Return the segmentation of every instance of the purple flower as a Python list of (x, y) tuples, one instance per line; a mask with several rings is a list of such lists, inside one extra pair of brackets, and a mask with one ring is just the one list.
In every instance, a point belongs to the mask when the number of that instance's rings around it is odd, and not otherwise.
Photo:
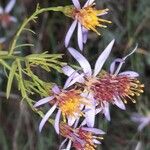
[[(110, 53), (113, 45), (114, 44), (114, 40), (109, 44), (98, 58), (95, 64), (95, 66), (93, 72), (89, 63), (86, 58), (73, 48), (68, 48), (68, 49), (71, 54), (78, 62), (83, 70), (83, 73), (77, 75), (77, 72), (74, 76), (75, 69), (74, 71), (71, 67), (67, 66), (63, 68), (64, 73), (69, 76), (68, 80), (70, 80), (69, 86), (70, 86), (75, 83), (78, 82), (82, 84), (85, 90), (84, 89), (85, 96), (94, 101), (94, 104), (96, 108), (100, 109), (107, 119), (108, 120), (110, 120), (109, 104), (111, 103), (114, 104), (120, 108), (124, 110), (125, 110), (125, 106), (123, 102), (123, 100), (126, 104), (127, 100), (125, 99), (129, 99), (135, 102), (135, 101), (132, 97), (136, 95), (138, 96), (143, 92), (142, 88), (144, 87), (136, 78), (138, 77), (138, 73), (137, 73), (133, 71), (127, 71), (120, 73), (119, 72), (123, 63), (124, 63), (125, 59), (129, 56), (134, 52), (136, 48), (129, 54), (123, 58), (121, 59), (117, 59), (111, 64), (110, 69), (110, 73), (104, 72), (106, 71), (101, 71), (102, 67)], [(94, 111), (93, 110), (93, 115), (90, 116), (90, 118), (95, 117)], [(119, 62), (119, 64), (117, 68), (116, 67), (116, 63)]]
[(100, 10), (98, 10), (92, 6), (96, 5), (95, 4), (95, 0), (88, 0), (82, 8), (78, 0), (72, 0), (73, 3), (75, 8), (72, 9), (72, 11), (70, 15), (74, 20), (68, 31), (66, 35), (65, 42), (65, 46), (68, 47), (70, 40), (74, 31), (77, 25), (78, 26), (77, 33), (77, 35), (78, 45), (81, 51), (83, 50), (83, 44), (85, 44), (87, 40), (87, 35), (89, 30), (91, 30), (95, 32), (99, 35), (101, 34), (97, 31), (96, 27), (108, 27), (106, 26), (101, 24), (104, 23), (111, 23), (111, 22), (100, 18), (98, 17), (104, 15), (108, 13), (108, 9)]
[(4, 28), (10, 25), (11, 22), (17, 22), (17, 21), (16, 17), (12, 16), (9, 14), (10, 12), (13, 8), (16, 2), (16, 0), (10, 0), (10, 1), (5, 8), (4, 10), (0, 5), (0, 22), (1, 24)]
[(145, 115), (139, 114), (137, 113), (133, 113), (131, 117), (131, 120), (138, 124), (139, 125), (138, 128), (139, 131), (142, 131), (146, 126), (150, 125), (150, 114), (148, 113)]
[[(70, 81), (68, 86), (70, 86), (75, 83), (78, 82), (84, 84), (85, 89), (84, 92), (85, 97), (87, 97), (93, 101), (93, 109), (90, 110), (90, 114), (88, 110), (88, 114), (86, 116), (87, 120), (87, 124), (88, 126), (92, 124), (92, 126), (94, 126), (95, 116), (95, 108), (98, 104), (96, 99), (95, 98), (92, 89), (91, 91), (91, 87), (97, 80), (97, 76), (101, 70), (106, 60), (110, 53), (114, 43), (114, 40), (112, 40), (102, 53), (98, 58), (95, 64), (94, 70), (92, 72), (92, 69), (88, 61), (84, 56), (74, 49), (70, 47), (68, 50), (71, 54), (78, 62), (83, 70), (83, 73), (79, 74), (77, 74), (77, 73), (74, 69), (69, 66), (65, 66), (63, 69), (64, 73), (68, 76), (69, 76), (68, 80)], [(109, 104), (106, 102), (105, 101), (101, 107), (101, 108), (107, 119), (110, 120), (109, 109)]]
[(64, 123), (60, 123), (60, 135), (61, 135), (66, 138), (65, 139), (61, 144), (59, 148), (59, 149), (63, 149), (62, 148), (67, 141), (68, 141), (68, 143), (66, 149), (66, 150), (70, 150), (72, 146), (73, 147), (77, 150), (86, 150), (90, 149), (95, 150), (96, 146), (97, 145), (102, 143), (98, 140), (100, 139), (104, 139), (98, 135), (102, 135), (106, 133), (105, 132), (99, 129), (95, 128), (90, 128), (81, 126), (79, 127), (75, 127), (77, 126), (73, 127), (73, 128)]
[(34, 107), (38, 107), (44, 104), (48, 103), (52, 105), (53, 105), (45, 115), (41, 121), (39, 127), (39, 131), (41, 131), (44, 125), (48, 119), (53, 113), (56, 109), (58, 110), (55, 119), (54, 126), (57, 133), (59, 133), (59, 124), (61, 116), (61, 114), (64, 122), (68, 121), (68, 125), (71, 126), (73, 125), (75, 121), (79, 119), (80, 117), (84, 115), (83, 107), (87, 105), (89, 106), (92, 104), (90, 104), (88, 99), (83, 97), (81, 91), (76, 89), (66, 90), (65, 88), (61, 89), (56, 85), (52, 88), (53, 95), (52, 93), (52, 96), (47, 97), (38, 101), (34, 106)]

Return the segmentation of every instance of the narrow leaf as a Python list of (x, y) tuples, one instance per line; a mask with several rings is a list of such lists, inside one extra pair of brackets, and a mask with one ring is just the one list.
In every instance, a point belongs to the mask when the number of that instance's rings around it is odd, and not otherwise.
[(17, 68), (17, 65), (15, 61), (14, 61), (11, 67), (11, 70), (9, 74), (7, 85), (6, 93), (6, 97), (9, 98), (12, 85), (12, 82)]

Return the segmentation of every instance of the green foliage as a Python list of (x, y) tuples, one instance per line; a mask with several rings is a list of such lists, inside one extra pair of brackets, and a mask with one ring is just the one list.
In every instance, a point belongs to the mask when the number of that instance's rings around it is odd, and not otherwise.
[[(12, 41), (10, 48), (8, 51), (0, 51), (0, 65), (5, 69), (9, 71), (7, 84), (6, 89), (6, 95), (7, 99), (10, 97), (11, 91), (13, 85), (13, 81), (16, 80), (17, 82), (18, 90), (20, 91), (22, 99), (26, 101), (34, 112), (38, 113), (41, 117), (43, 117), (44, 113), (34, 108), (33, 107), (33, 102), (34, 102), (31, 98), (30, 99), (31, 95), (37, 94), (42, 97), (43, 96), (48, 96), (50, 93), (50, 89), (54, 83), (50, 82), (46, 82), (41, 79), (34, 73), (34, 69), (37, 68), (42, 69), (49, 73), (50, 73), (52, 69), (53, 69), (61, 73), (61, 68), (65, 63), (61, 61), (62, 57), (62, 54), (50, 54), (46, 51), (42, 53), (36, 54), (30, 54), (26, 56), (22, 56), (18, 55), (18, 51), (14, 51), (19, 48), (21, 49), (25, 47), (34, 47), (34, 45), (29, 43), (21, 44), (18, 43), (18, 39), (19, 39), (21, 34), (23, 31), (27, 31), (33, 34), (37, 34), (35, 32), (28, 28), (25, 27), (32, 21), (36, 22), (36, 20), (38, 17), (38, 15), (44, 12), (49, 11), (62, 11), (64, 7), (56, 7), (46, 8), (40, 9), (38, 4), (36, 10), (29, 18), (26, 18), (18, 30), (13, 40)], [(50, 122), (53, 123), (52, 119)]]

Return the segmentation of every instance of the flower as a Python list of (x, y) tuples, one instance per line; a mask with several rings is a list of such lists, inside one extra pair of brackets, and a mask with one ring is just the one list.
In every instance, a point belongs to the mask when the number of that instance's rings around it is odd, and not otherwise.
[(54, 126), (57, 133), (59, 133), (59, 123), (61, 115), (62, 113), (63, 120), (65, 123), (67, 119), (68, 121), (68, 123), (71, 127), (78, 118), (79, 120), (79, 117), (83, 116), (84, 112), (82, 111), (84, 106), (89, 105), (90, 105), (88, 100), (85, 98), (81, 96), (81, 94), (80, 90), (72, 89), (71, 90), (61, 89), (56, 85), (52, 88), (53, 95), (40, 100), (39, 101), (35, 103), (34, 107), (37, 107), (42, 105), (46, 103), (54, 104), (53, 105), (50, 109), (45, 115), (41, 121), (39, 127), (39, 131), (41, 131), (45, 123), (52, 114), (56, 109), (57, 107), (58, 109), (57, 114), (56, 114)]
[[(93, 122), (93, 126), (94, 125), (95, 117), (95, 108), (97, 105), (98, 100), (94, 98), (93, 91), (91, 90), (92, 84), (96, 82), (98, 78), (97, 77), (98, 73), (101, 71), (102, 67), (110, 53), (114, 43), (114, 40), (112, 40), (105, 49), (102, 53), (98, 58), (95, 64), (95, 66), (93, 71), (92, 73), (92, 69), (89, 63), (86, 58), (77, 51), (74, 49), (70, 47), (68, 50), (71, 54), (78, 62), (83, 70), (83, 71), (84, 72), (79, 75), (76, 74), (74, 75), (75, 70), (69, 66), (65, 66), (63, 69), (64, 73), (68, 76), (69, 76), (70, 81), (71, 80), (68, 86), (70, 86), (75, 83), (78, 82), (83, 84), (85, 91), (84, 89), (85, 96), (92, 100), (93, 102), (93, 112), (91, 109), (91, 115), (89, 116), (90, 124), (89, 124), (87, 120), (87, 123), (88, 127), (91, 123), (92, 124), (91, 122)], [(110, 120), (109, 109), (109, 105), (108, 103), (104, 101), (103, 103), (103, 107), (102, 105), (101, 108), (107, 119)]]
[[(114, 40), (113, 39), (98, 58), (95, 64), (95, 67), (93, 73), (91, 67), (89, 63), (84, 56), (82, 56), (79, 52), (72, 48), (68, 48), (69, 51), (74, 58), (78, 61), (81, 66), (84, 72), (79, 75), (74, 77), (73, 75), (71, 76), (73, 69), (72, 69), (68, 66), (63, 69), (66, 75), (70, 75), (71, 80), (70, 85), (76, 83), (74, 82), (78, 82), (82, 84), (84, 88), (84, 92), (89, 94), (91, 98), (95, 101), (95, 105), (98, 109), (99, 106), (101, 110), (104, 114), (108, 121), (109, 119), (110, 121), (109, 104), (112, 103), (116, 105), (120, 108), (124, 110), (125, 110), (125, 106), (123, 102), (127, 103), (127, 99), (133, 100), (131, 101), (134, 102), (136, 101), (132, 98), (136, 95), (137, 96), (139, 96), (141, 92), (142, 94), (144, 85), (140, 83), (137, 79), (138, 75), (139, 74), (133, 71), (127, 71), (120, 73), (119, 72), (122, 65), (126, 58), (134, 52), (136, 48), (128, 55), (121, 59), (117, 59), (111, 64), (110, 69), (110, 73), (105, 72), (101, 70), (103, 65), (110, 53), (113, 45), (114, 44)], [(116, 65), (116, 61), (120, 63), (118, 67), (115, 72)]]
[(1, 24), (4, 28), (8, 26), (10, 26), (8, 25), (12, 22), (17, 22), (17, 21), (16, 17), (12, 16), (9, 14), (10, 12), (13, 8), (16, 2), (16, 0), (10, 0), (10, 1), (5, 8), (4, 10), (0, 5), (0, 20)]
[(138, 129), (138, 131), (142, 131), (146, 126), (150, 125), (150, 113), (148, 113), (145, 115), (144, 115), (137, 113), (133, 113), (131, 116), (131, 120), (138, 124), (139, 124)]
[(108, 27), (102, 24), (105, 23), (111, 23), (111, 22), (100, 18), (98, 17), (104, 15), (108, 13), (108, 9), (101, 10), (97, 10), (97, 9), (93, 7), (95, 5), (94, 1), (96, 0), (88, 0), (82, 8), (81, 8), (80, 4), (78, 0), (72, 0), (74, 7), (72, 8), (72, 12), (69, 11), (70, 16), (74, 19), (74, 20), (67, 33), (65, 39), (65, 46), (68, 47), (70, 40), (75, 29), (78, 24), (78, 45), (81, 51), (82, 49), (83, 51), (83, 43), (86, 43), (87, 39), (87, 35), (89, 30), (91, 30), (95, 32), (99, 35), (101, 34), (97, 31), (96, 27)]
[(60, 146), (59, 150), (60, 149), (61, 149), (65, 143), (66, 143), (68, 139), (70, 141), (68, 142), (66, 150), (70, 150), (72, 144), (72, 148), (73, 147), (77, 150), (95, 150), (97, 146), (95, 145), (100, 144), (101, 144), (100, 139), (104, 139), (101, 137), (97, 135), (101, 135), (106, 133), (105, 132), (99, 129), (95, 128), (81, 127), (83, 126), (77, 127), (75, 127), (73, 128), (64, 123), (60, 123), (60, 135), (61, 135), (66, 138), (65, 139)]

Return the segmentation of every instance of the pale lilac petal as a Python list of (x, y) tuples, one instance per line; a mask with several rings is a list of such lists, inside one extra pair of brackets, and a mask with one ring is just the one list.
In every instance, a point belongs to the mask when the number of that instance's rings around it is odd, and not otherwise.
[(104, 108), (103, 107), (103, 112), (107, 120), (110, 121), (110, 116), (109, 103), (106, 102)]
[(35, 103), (33, 107), (38, 107), (44, 104), (49, 102), (54, 99), (54, 96), (50, 96), (45, 98), (44, 98)]
[(73, 3), (76, 8), (79, 9), (81, 8), (80, 4), (78, 0), (72, 0)]
[(95, 100), (92, 93), (89, 93), (87, 97), (91, 102), (91, 105), (85, 107), (85, 111), (86, 109), (89, 110), (85, 112), (85, 116), (88, 128), (89, 127), (93, 127), (95, 123), (95, 114), (96, 116), (95, 107)]
[(88, 35), (88, 30), (84, 27), (82, 25), (82, 31), (83, 41), (84, 45), (87, 41)]
[[(95, 110), (95, 115), (99, 114), (98, 113), (102, 111), (102, 108), (99, 108)], [(81, 124), (80, 126), (82, 126), (86, 125), (86, 119), (84, 119)]]
[(0, 13), (1, 15), (4, 11), (2, 7), (0, 5)]
[(74, 31), (77, 24), (77, 20), (74, 20), (67, 33), (65, 39), (65, 46), (68, 47), (70, 40)]
[(92, 106), (86, 106), (85, 109), (89, 109), (89, 111), (85, 112), (85, 116), (87, 125), (89, 127), (93, 127), (95, 123), (95, 109), (94, 105)]
[(132, 71), (125, 71), (118, 74), (121, 75), (125, 75), (126, 76), (135, 78), (139, 76), (140, 75), (136, 72)]
[(93, 133), (97, 135), (100, 134), (105, 134), (105, 132), (99, 129), (95, 128), (82, 127), (82, 130), (88, 131)]
[(67, 65), (67, 66), (62, 67), (63, 73), (68, 76), (71, 76), (75, 71), (72, 67)]
[(115, 40), (112, 40), (109, 44), (104, 50), (98, 58), (96, 62), (93, 75), (95, 76), (99, 73), (102, 68), (102, 67), (109, 55), (113, 46)]
[(137, 44), (135, 48), (127, 55), (124, 57), (123, 56), (123, 60), (124, 60), (131, 55), (137, 50), (138, 44)]
[(71, 73), (73, 74), (69, 76), (66, 81), (64, 85), (63, 89), (65, 89), (69, 87), (75, 83), (75, 82), (79, 82), (77, 81), (76, 81), (72, 83), (73, 80), (79, 76), (81, 76), (77, 74), (77, 71), (73, 72), (75, 73)]
[(64, 86), (64, 90), (65, 89), (71, 86), (76, 83), (84, 83), (84, 81), (85, 81), (83, 77), (84, 77), (84, 74), (80, 74), (80, 75), (74, 77), (73, 75), (68, 78)]
[(120, 109), (125, 110), (126, 109), (125, 105), (122, 100), (118, 97), (114, 97), (114, 104), (118, 106)]
[[(136, 47), (130, 52), (132, 53), (130, 53), (121, 59), (125, 61), (127, 58), (128, 57), (133, 54), (136, 50), (138, 45), (136, 45)], [(124, 62), (120, 62), (120, 63), (117, 68), (114, 74), (115, 75), (117, 75), (119, 72)]]
[(72, 141), (70, 139), (65, 150), (70, 150), (71, 148)]
[(59, 87), (56, 85), (55, 84), (52, 88), (52, 90), (55, 94), (59, 94), (61, 92)]
[(69, 87), (70, 86), (72, 85), (70, 84), (72, 80), (76, 78), (78, 76), (79, 76), (77, 72), (78, 71), (76, 71), (72, 73), (67, 79), (64, 85), (63, 89), (65, 89)]
[(59, 150), (63, 150), (61, 149), (67, 141), (67, 137), (66, 139), (62, 141), (59, 147)]
[(76, 118), (72, 116), (73, 117), (69, 116), (71, 117), (68, 117), (68, 125), (71, 126), (75, 123), (76, 119)]
[(82, 68), (85, 74), (89, 75), (90, 77), (92, 73), (91, 67), (89, 63), (85, 57), (78, 52), (78, 51), (71, 47), (69, 47), (68, 50), (71, 54), (78, 62)]
[[(77, 77), (81, 75), (71, 67), (69, 66), (64, 66), (62, 69), (64, 73), (68, 76), (69, 76), (64, 85), (64, 89), (68, 88), (70, 86), (70, 82)], [(83, 83), (84, 82), (84, 78), (80, 78), (78, 81), (79, 83)], [(73, 84), (74, 84), (74, 83), (73, 82)]]
[(143, 150), (143, 145), (141, 141), (139, 141), (136, 146), (135, 149), (136, 150)]
[(10, 17), (10, 21), (16, 23), (17, 22), (17, 18), (12, 16)]
[(149, 123), (150, 125), (150, 118), (148, 119), (149, 118), (145, 118), (145, 120), (138, 126), (138, 130), (140, 131), (144, 130), (142, 129), (145, 128)]
[(51, 106), (51, 108), (45, 115), (41, 121), (39, 127), (39, 128), (40, 133), (44, 125), (49, 118), (55, 110), (57, 106), (57, 104), (54, 104), (52, 108)]
[(98, 108), (95, 110), (96, 114), (100, 113), (102, 110), (102, 108)]
[(118, 58), (116, 59), (111, 63), (110, 68), (110, 73), (113, 74), (114, 74), (115, 71), (117, 67), (120, 63), (124, 63), (126, 61), (122, 60), (124, 59)]
[(127, 57), (128, 57), (133, 54), (136, 50), (138, 45), (136, 45), (136, 47), (130, 52), (132, 53), (130, 53), (121, 59), (124, 61), (120, 62), (120, 63), (117, 68), (114, 74), (115, 75), (117, 75), (119, 72), (123, 64)]
[(12, 9), (14, 6), (16, 2), (16, 0), (10, 0), (10, 1), (5, 8), (4, 12), (5, 11), (7, 13), (9, 13)]
[(56, 131), (57, 134), (59, 134), (59, 125), (61, 113), (61, 110), (58, 110), (57, 114), (56, 114), (54, 127)]
[(138, 129), (138, 131), (142, 131), (144, 127), (150, 124), (150, 116), (144, 116), (140, 114), (136, 113), (133, 113), (131, 117), (131, 120), (139, 124)]
[(93, 4), (95, 0), (87, 0), (87, 1), (84, 6), (85, 7), (86, 7)]
[(83, 49), (83, 39), (82, 28), (80, 22), (78, 22), (78, 32), (76, 33), (78, 33), (77, 37), (79, 49), (82, 51)]
[(137, 113), (133, 113), (131, 116), (131, 120), (137, 123), (139, 123), (143, 121), (141, 120), (145, 117), (142, 115)]

